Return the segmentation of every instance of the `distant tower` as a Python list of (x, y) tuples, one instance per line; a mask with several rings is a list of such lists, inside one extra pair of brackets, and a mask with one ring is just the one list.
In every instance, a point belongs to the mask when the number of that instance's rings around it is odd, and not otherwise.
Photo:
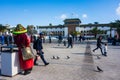
[(68, 34), (69, 34), (74, 31), (76, 31), (76, 27), (80, 25), (81, 22), (80, 19), (76, 18), (71, 18), (73, 19), (65, 19), (64, 22), (64, 26), (68, 27)]

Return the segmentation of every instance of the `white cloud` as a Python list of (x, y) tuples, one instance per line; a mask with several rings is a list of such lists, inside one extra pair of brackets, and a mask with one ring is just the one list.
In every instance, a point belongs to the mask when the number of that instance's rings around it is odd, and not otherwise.
[(80, 16), (77, 14), (74, 13), (70, 14), (66, 15), (68, 14), (61, 14), (60, 16), (56, 16), (53, 18), (58, 19), (65, 20), (67, 18), (78, 18)]
[(65, 18), (66, 20), (67, 16), (66, 14), (62, 14), (60, 17), (60, 19), (64, 20)]
[(83, 18), (87, 18), (88, 17), (87, 14), (83, 14), (82, 16)]
[(68, 18), (66, 14), (61, 14), (63, 15), (53, 17), (58, 20), (63, 20), (67, 18)]
[(119, 5), (116, 10), (116, 13), (119, 17), (120, 15), (120, 2)]

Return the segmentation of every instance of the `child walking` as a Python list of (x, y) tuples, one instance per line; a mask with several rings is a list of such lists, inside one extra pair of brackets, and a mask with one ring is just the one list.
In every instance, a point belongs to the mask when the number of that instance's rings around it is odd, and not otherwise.
[(107, 52), (108, 48), (107, 47), (107, 43), (105, 43), (103, 48), (104, 52), (104, 56), (107, 56)]

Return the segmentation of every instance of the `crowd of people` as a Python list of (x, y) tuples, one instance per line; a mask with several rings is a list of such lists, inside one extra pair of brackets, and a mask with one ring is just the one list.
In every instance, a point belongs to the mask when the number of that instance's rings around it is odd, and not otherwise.
[(1, 45), (7, 44), (8, 45), (14, 42), (14, 40), (12, 34), (4, 33), (6, 34), (1, 34), (0, 37), (0, 41)]

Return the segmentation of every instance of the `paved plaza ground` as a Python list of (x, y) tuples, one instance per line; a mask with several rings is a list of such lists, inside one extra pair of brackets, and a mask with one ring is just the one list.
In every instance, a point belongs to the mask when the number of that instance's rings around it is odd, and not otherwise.
[[(120, 80), (120, 46), (116, 46), (108, 45), (108, 56), (106, 57), (101, 55), (101, 54), (100, 50), (96, 50), (95, 52), (92, 52), (93, 49), (97, 47), (96, 46), (95, 42), (93, 42), (89, 41), (88, 45), (87, 42), (82, 43), (78, 44), (74, 44), (74, 47), (72, 48), (66, 48), (62, 43), (59, 47), (57, 43), (53, 43), (49, 44), (50, 43), (44, 43), (44, 47), (43, 51), (45, 52), (45, 56), (46, 60), (50, 63), (48, 66), (44, 66), (43, 62), (40, 60), (38, 61), (39, 65), (38, 66), (34, 66), (32, 71), (31, 74), (25, 76), (20, 74), (17, 75), (12, 77), (0, 76), (0, 80)], [(95, 67), (99, 66), (103, 71), (104, 72), (98, 72), (97, 68)], [(59, 59), (52, 59), (53, 56), (58, 56), (61, 58)], [(68, 60), (67, 56), (71, 57)], [(99, 56), (100, 58), (100, 59), (96, 57)], [(6, 65), (7, 67), (7, 64)]]

